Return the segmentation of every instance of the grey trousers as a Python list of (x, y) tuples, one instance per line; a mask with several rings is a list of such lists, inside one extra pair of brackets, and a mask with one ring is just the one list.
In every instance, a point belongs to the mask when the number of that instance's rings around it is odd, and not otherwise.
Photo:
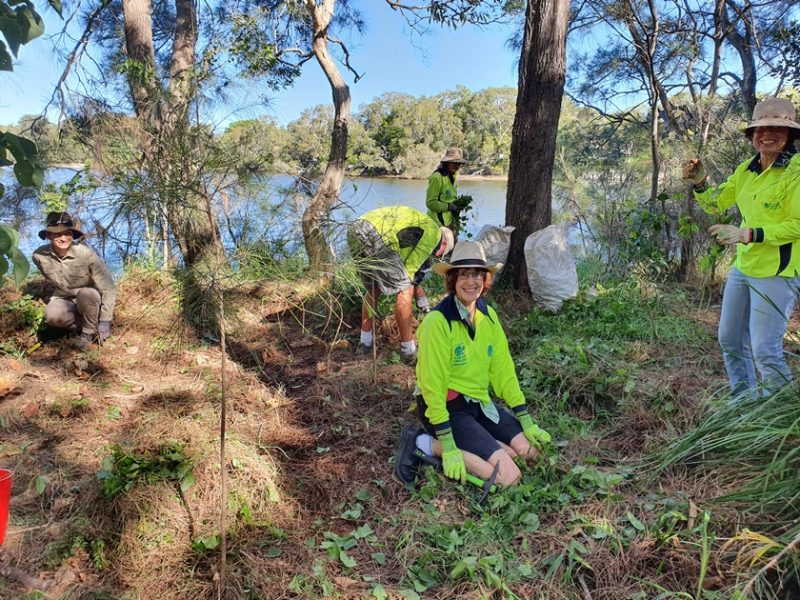
[(52, 327), (67, 329), (74, 333), (81, 332), (91, 334), (97, 334), (100, 309), (102, 302), (102, 296), (96, 288), (86, 287), (80, 289), (74, 299), (58, 298), (54, 297), (47, 304), (45, 310), (45, 322)]

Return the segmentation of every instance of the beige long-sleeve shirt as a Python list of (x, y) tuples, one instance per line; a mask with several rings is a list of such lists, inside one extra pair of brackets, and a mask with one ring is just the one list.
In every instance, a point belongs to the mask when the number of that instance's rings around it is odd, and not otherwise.
[(54, 297), (70, 299), (74, 299), (81, 288), (92, 287), (100, 292), (102, 299), (99, 321), (111, 321), (113, 317), (113, 312), (116, 299), (116, 287), (113, 279), (105, 263), (92, 249), (85, 245), (73, 245), (62, 259), (53, 252), (50, 243), (37, 248), (33, 253), (32, 259), (44, 277), (55, 285)]

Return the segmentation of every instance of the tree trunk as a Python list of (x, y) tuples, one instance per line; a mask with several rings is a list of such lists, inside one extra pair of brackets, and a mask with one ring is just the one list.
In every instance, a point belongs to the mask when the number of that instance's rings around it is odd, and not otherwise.
[(565, 82), (566, 62), (566, 41), (569, 5), (569, 0), (527, 0), (524, 37), (520, 59), (518, 93), (511, 145), (506, 207), (506, 224), (516, 227), (512, 240), (506, 270), (514, 287), (528, 290), (524, 243), (530, 234), (551, 224), (552, 216), (552, 172), (555, 156), (558, 125)]
[(122, 0), (125, 41), (125, 48), (128, 58), (135, 64), (129, 64), (126, 73), (134, 109), (143, 131), (143, 150), (147, 158), (152, 160), (155, 152), (155, 145), (153, 138), (160, 125), (159, 105), (161, 97), (156, 69), (151, 16), (152, 6), (150, 0)]
[(351, 107), (350, 91), (328, 51), (327, 36), (327, 29), (334, 12), (335, 0), (325, 0), (319, 7), (314, 0), (305, 0), (306, 7), (312, 19), (314, 40), (312, 46), (315, 57), (326, 76), (331, 87), (334, 107), (334, 121), (331, 136), (332, 142), (327, 166), (318, 189), (303, 215), (302, 224), (305, 245), (311, 269), (328, 279), (333, 256), (325, 234), (326, 224), (330, 219), (332, 209), (338, 199), (345, 172), (348, 137), (348, 125)]
[[(732, 22), (729, 16), (727, 7), (723, 8), (720, 14), (724, 28), (725, 37), (738, 53), (742, 67), (742, 77), (739, 81), (740, 90), (743, 102), (747, 110), (748, 117), (751, 116), (757, 101), (756, 96), (756, 85), (757, 81), (756, 72), (755, 52), (757, 42), (753, 22), (753, 16), (749, 4), (743, 8), (737, 7), (735, 3), (729, 0), (725, 3), (738, 13), (738, 18)], [(737, 21), (741, 22), (745, 32), (743, 36), (737, 28)]]

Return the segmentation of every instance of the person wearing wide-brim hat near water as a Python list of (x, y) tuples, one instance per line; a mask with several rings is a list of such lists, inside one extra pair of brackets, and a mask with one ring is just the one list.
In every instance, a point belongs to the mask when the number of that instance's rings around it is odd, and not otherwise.
[[(543, 446), (551, 441), (550, 435), (533, 423), (518, 381), (505, 334), (495, 311), (483, 297), (491, 285), (493, 274), (503, 265), (487, 263), (483, 249), (479, 242), (462, 241), (457, 243), (449, 261), (435, 264), (433, 270), (444, 277), (448, 295), (424, 319), (418, 330), (417, 407), (424, 431), (413, 427), (403, 429), (395, 470), (398, 477), (407, 484), (414, 480), (419, 463), (415, 449), (426, 455), (440, 457), (445, 476), (464, 482), (467, 472), (486, 481), (495, 475), (495, 481), (502, 485), (513, 485), (522, 475), (513, 459), (518, 456), (527, 461), (535, 460)], [(509, 407), (513, 414), (495, 403), (488, 394), (490, 385), (495, 395)]]
[[(461, 166), (465, 162), (461, 148), (455, 147), (449, 147), (446, 151), (437, 168), (429, 177), (426, 196), (427, 215), (441, 226), (449, 228), (457, 241), (458, 227), (459, 211), (455, 204), (457, 197), (456, 175)], [(426, 313), (430, 310), (428, 299), (422, 286), (422, 282), (430, 267), (429, 263), (419, 270), (414, 281), (414, 297), (417, 307), (421, 312)]]
[(32, 259), (43, 276), (54, 285), (55, 290), (45, 309), (45, 323), (51, 327), (66, 330), (73, 334), (72, 344), (81, 349), (88, 348), (92, 343), (105, 340), (111, 335), (111, 325), (116, 298), (116, 285), (104, 261), (87, 245), (73, 243), (84, 235), (68, 212), (51, 212), (47, 215), (45, 228), (38, 232), (39, 237), (50, 242), (33, 251)]
[(800, 289), (800, 159), (793, 144), (800, 135), (800, 127), (792, 101), (772, 97), (756, 105), (751, 122), (743, 129), (757, 153), (737, 166), (733, 174), (717, 187), (709, 186), (704, 167), (699, 159), (689, 160), (684, 166), (684, 177), (692, 182), (695, 198), (707, 213), (721, 213), (735, 204), (742, 216), (741, 226), (730, 224), (715, 224), (708, 230), (721, 244), (736, 245), (736, 258), (724, 289), (718, 335), (733, 399), (756, 398), (759, 394), (756, 370), (761, 377), (761, 396), (768, 396), (791, 381), (792, 375), (784, 355), (783, 338)]

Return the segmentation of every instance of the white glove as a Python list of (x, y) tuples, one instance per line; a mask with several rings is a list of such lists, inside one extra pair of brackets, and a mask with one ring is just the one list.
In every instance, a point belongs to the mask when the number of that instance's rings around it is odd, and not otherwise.
[(725, 245), (731, 245), (739, 243), (748, 244), (752, 238), (752, 229), (748, 228), (740, 228), (735, 225), (721, 224), (715, 224), (710, 227), (708, 231), (713, 236), (715, 236), (718, 242)]
[(686, 180), (690, 180), (695, 187), (701, 185), (706, 179), (706, 173), (702, 161), (698, 158), (687, 161), (683, 166), (683, 178)]

